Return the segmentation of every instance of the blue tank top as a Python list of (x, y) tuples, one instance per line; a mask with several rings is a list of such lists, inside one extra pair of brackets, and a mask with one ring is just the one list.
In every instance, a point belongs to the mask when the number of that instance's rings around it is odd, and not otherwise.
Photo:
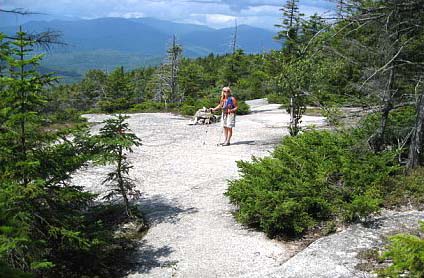
[(225, 102), (223, 108), (225, 110), (232, 109), (234, 108), (233, 97), (230, 96)]

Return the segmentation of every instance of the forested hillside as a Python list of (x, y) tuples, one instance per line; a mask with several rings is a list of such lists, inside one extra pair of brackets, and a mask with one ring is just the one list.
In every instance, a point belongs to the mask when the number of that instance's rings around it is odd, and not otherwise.
[[(129, 70), (119, 67), (106, 72), (102, 69), (90, 69), (79, 83), (58, 85), (57, 77), (38, 67), (44, 56), (35, 54), (58, 42), (53, 33), (31, 34), (22, 29), (13, 35), (0, 35), (0, 277), (120, 277), (132, 266), (127, 259), (136, 247), (133, 238), (116, 236), (116, 228), (131, 221), (141, 225), (143, 221), (132, 199), (139, 195), (128, 175), (131, 164), (125, 155), (141, 144), (121, 115), (107, 121), (98, 135), (91, 135), (80, 114), (86, 113), (171, 112), (192, 115), (199, 107), (216, 107), (222, 86), (231, 86), (233, 93), (240, 101), (239, 115), (249, 113), (245, 100), (266, 97), (270, 101), (282, 104), (290, 115), (289, 136), (282, 139), (281, 143), (269, 157), (238, 162), (241, 178), (231, 181), (226, 195), (237, 206), (236, 219), (244, 224), (264, 232), (271, 238), (299, 238), (310, 233), (325, 235), (346, 224), (367, 219), (384, 208), (393, 209), (408, 205), (420, 208), (424, 199), (423, 182), (424, 103), (423, 76), (424, 54), (424, 2), (420, 0), (396, 1), (337, 1), (338, 9), (334, 18), (302, 15), (296, 0), (290, 0), (281, 8), (282, 20), (275, 38), (283, 48), (260, 54), (249, 54), (239, 46), (236, 35), (230, 53), (193, 58), (183, 57), (185, 45), (173, 39), (160, 65)], [(393, 265), (380, 271), (381, 277), (420, 276), (424, 272), (420, 237), (395, 236), (384, 257)], [(73, 184), (69, 177), (90, 162), (100, 165), (108, 164), (113, 170), (104, 179), (111, 184), (109, 197), (99, 202), (95, 195)], [(301, 127), (302, 117), (312, 105), (327, 117), (328, 130), (306, 130)], [(365, 109), (352, 128), (340, 122), (343, 109), (352, 106)], [(116, 195), (124, 204), (116, 205), (107, 201), (116, 200)]]
[[(77, 19), (69, 20), (33, 21), (25, 23), (22, 27), (29, 33), (39, 33), (53, 30), (61, 34), (61, 40), (67, 45), (52, 45), (48, 53), (41, 63), (52, 71), (62, 71), (62, 75), (67, 83), (80, 81), (82, 76), (90, 69), (98, 69), (109, 72), (119, 65), (131, 70), (142, 67), (158, 65), (166, 54), (166, 49), (171, 44), (174, 34), (179, 43), (184, 45), (183, 51), (184, 57), (196, 57), (205, 56), (211, 53), (222, 54), (230, 52), (234, 28), (215, 29), (200, 25), (178, 23), (150, 18), (136, 18), (132, 19), (118, 18), (100, 18), (89, 20)], [(261, 29), (241, 24), (238, 28), (238, 46), (243, 48), (246, 53), (259, 53), (279, 48), (280, 44), (272, 40), (273, 32), (265, 29)], [(0, 26), (0, 31), (9, 35), (14, 34), (19, 26)]]

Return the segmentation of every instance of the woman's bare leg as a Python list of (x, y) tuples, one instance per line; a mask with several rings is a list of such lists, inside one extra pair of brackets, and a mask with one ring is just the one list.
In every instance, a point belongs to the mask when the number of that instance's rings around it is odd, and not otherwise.
[(229, 143), (230, 143), (230, 142), (232, 135), (232, 128), (227, 128), (228, 132), (227, 130), (228, 134), (227, 137), (227, 141), (225, 142)]
[(228, 142), (227, 141), (228, 135), (228, 128), (226, 127), (224, 127), (224, 143)]

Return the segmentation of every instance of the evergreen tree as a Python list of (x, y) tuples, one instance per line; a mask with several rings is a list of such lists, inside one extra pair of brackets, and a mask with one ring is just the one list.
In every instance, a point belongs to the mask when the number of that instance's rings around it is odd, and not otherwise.
[(300, 13), (298, 4), (300, 0), (287, 0), (286, 4), (279, 10), (282, 12), (282, 20), (281, 24), (277, 24), (274, 26), (281, 29), (274, 38), (277, 40), (282, 42), (284, 50), (288, 53), (291, 53), (298, 39), (299, 32), (301, 21), (301, 17), (304, 15)]
[(107, 74), (101, 70), (94, 70), (96, 69), (87, 71), (85, 75), (83, 80), (78, 84), (78, 92), (79, 94), (75, 97), (78, 97), (78, 101), (74, 104), (81, 110), (87, 110), (95, 106), (100, 99), (104, 99), (108, 97), (108, 93), (106, 89), (107, 85), (106, 80), (107, 82)]
[(130, 196), (136, 196), (140, 193), (134, 188), (136, 187), (134, 181), (129, 176), (129, 172), (132, 167), (128, 160), (127, 153), (132, 151), (132, 147), (141, 145), (140, 139), (133, 133), (129, 131), (128, 123), (124, 121), (129, 117), (119, 114), (113, 118), (106, 120), (104, 127), (100, 130), (100, 134), (98, 137), (98, 141), (101, 149), (99, 159), (99, 163), (106, 164), (115, 164), (115, 169), (107, 175), (109, 176), (102, 182), (111, 188), (110, 193), (106, 195), (105, 198), (110, 200), (117, 195), (123, 198), (125, 206), (125, 211), (128, 217), (132, 217), (131, 211), (129, 205)]
[(151, 93), (148, 91), (147, 86), (148, 83), (154, 73), (154, 68), (152, 67), (147, 67), (149, 68), (144, 68), (136, 69), (130, 72), (129, 75), (131, 86), (133, 89), (134, 98), (134, 102), (139, 103), (143, 101), (150, 100), (152, 97)]
[(7, 75), (0, 78), (4, 88), (1, 93), (0, 106), (4, 116), (4, 120), (1, 124), (6, 131), (2, 136), (6, 144), (10, 149), (3, 158), (5, 162), (2, 170), (23, 185), (27, 185), (31, 179), (30, 177), (37, 166), (37, 162), (33, 160), (32, 150), (38, 145), (42, 135), (37, 133), (37, 129), (41, 126), (40, 117), (37, 116), (40, 107), (43, 103), (41, 92), (46, 85), (51, 84), (54, 79), (48, 75), (41, 75), (36, 71), (36, 67), (41, 59), (42, 55), (38, 55), (28, 58), (27, 57), (32, 50), (33, 42), (26, 38), (26, 33), (21, 31), (17, 33), (17, 39), (11, 42), (11, 51), (9, 56), (4, 56), (6, 62), (8, 66), (9, 71)]
[(325, 21), (322, 17), (315, 13), (314, 15), (313, 15), (307, 20), (302, 21), (302, 33), (299, 39), (303, 42), (308, 42), (316, 35), (327, 27), (327, 25)]
[(110, 113), (115, 111), (119, 111), (127, 109), (130, 107), (133, 96), (133, 90), (128, 74), (124, 71), (123, 67), (118, 67), (112, 72), (107, 76), (105, 90), (105, 96), (98, 104), (102, 110)]
[(336, 20), (341, 21), (344, 19), (348, 18), (349, 16), (353, 15), (353, 13), (357, 11), (357, 8), (362, 4), (360, 3), (365, 1), (357, 0), (330, 0), (328, 1), (332, 2), (336, 4), (336, 11), (335, 17), (336, 15)]
[(198, 97), (199, 92), (208, 87), (205, 81), (205, 77), (204, 68), (200, 65), (196, 63), (192, 62), (188, 60), (183, 60), (178, 78), (179, 83), (181, 92), (185, 97), (189, 97), (194, 98)]
[(247, 74), (248, 68), (245, 57), (244, 51), (241, 49), (237, 49), (235, 53), (227, 56), (226, 55), (224, 63), (221, 67), (220, 76), (221, 84), (224, 86), (232, 86), (237, 84), (238, 80)]
[(6, 262), (12, 268), (41, 275), (52, 270), (64, 257), (60, 256), (61, 252), (79, 250), (90, 247), (92, 243), (81, 230), (85, 212), (93, 198), (92, 194), (83, 192), (81, 188), (69, 184), (70, 175), (82, 166), (87, 159), (84, 133), (73, 133), (75, 140), (71, 142), (65, 138), (71, 134), (65, 131), (58, 133), (44, 131), (41, 125), (44, 119), (39, 112), (42, 108), (44, 102), (42, 90), (54, 80), (48, 75), (39, 74), (36, 70), (42, 55), (30, 56), (34, 42), (24, 32), (19, 31), (16, 39), (10, 43), (10, 55), (1, 57), (7, 62), (8, 74), (0, 78), (0, 84), (4, 88), (0, 93), (0, 110), (2, 117), (0, 124), (0, 161), (0, 261)]
[(407, 95), (412, 96), (416, 81), (421, 77), (421, 70), (416, 66), (423, 62), (423, 56), (417, 50), (422, 43), (422, 14), (414, 12), (422, 2), (418, 0), (404, 1), (392, 1), (358, 2), (355, 9), (357, 13), (348, 19), (353, 29), (350, 33), (348, 50), (347, 54), (361, 62), (363, 77), (357, 87), (364, 93), (378, 98), (381, 106), (381, 116), (379, 126), (369, 140), (370, 146), (377, 152), (384, 151), (387, 142), (386, 133), (390, 112), (401, 105)]

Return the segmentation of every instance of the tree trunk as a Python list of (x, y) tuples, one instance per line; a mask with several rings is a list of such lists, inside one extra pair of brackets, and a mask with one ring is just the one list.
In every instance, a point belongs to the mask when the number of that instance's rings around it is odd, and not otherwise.
[(417, 104), (416, 110), (417, 112), (414, 130), (411, 141), (409, 152), (409, 158), (407, 166), (408, 169), (413, 169), (423, 163), (422, 156), (421, 152), (423, 148), (424, 134), (424, 93), (422, 93), (419, 98)]
[[(19, 59), (22, 63), (20, 66), (20, 79), (21, 83), (20, 88), (20, 94), (21, 102), (20, 107), (21, 117), (20, 122), (20, 126), (21, 156), (22, 154), (21, 160), (25, 161), (27, 160), (26, 127), (26, 112), (27, 114), (26, 107), (27, 95), (23, 86), (25, 78), (24, 63), (24, 52), (25, 50), (23, 45), (21, 43), (20, 48), (20, 54)], [(27, 171), (23, 171), (23, 184), (26, 185), (29, 183), (29, 179), (27, 175)], [(22, 32), (22, 27), (20, 27), (20, 32)]]
[(119, 155), (118, 159), (117, 172), (118, 182), (122, 197), (123, 197), (125, 206), (125, 209), (127, 216), (131, 218), (133, 216), (132, 215), (129, 208), (129, 201), (126, 192), (124, 181), (122, 175), (122, 168), (121, 170), (122, 162), (123, 150), (121, 146), (119, 149)]
[(384, 106), (382, 111), (382, 115), (380, 121), (380, 126), (373, 137), (369, 141), (372, 148), (375, 152), (379, 152), (383, 151), (385, 142), (384, 138), (386, 130), (388, 118), (391, 110), (393, 110), (393, 100), (392, 89), (394, 78), (394, 71), (393, 68), (390, 72), (388, 81), (385, 92), (386, 96), (384, 99)]
[(296, 136), (295, 128), (295, 113), (294, 100), (294, 96), (291, 96), (290, 99), (290, 124), (289, 128), (291, 136)]
[(372, 141), (371, 142), (372, 147), (375, 152), (381, 152), (384, 148), (384, 137), (386, 129), (388, 119), (390, 111), (394, 108), (391, 101), (389, 101), (384, 104), (384, 106), (381, 117), (380, 122), (380, 126), (377, 131)]

